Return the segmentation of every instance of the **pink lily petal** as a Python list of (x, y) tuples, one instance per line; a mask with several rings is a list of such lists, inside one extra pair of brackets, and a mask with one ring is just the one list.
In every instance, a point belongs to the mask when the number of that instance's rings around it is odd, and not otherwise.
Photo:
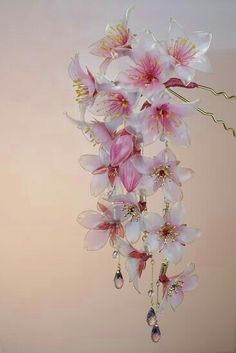
[(167, 258), (170, 263), (177, 264), (181, 259), (183, 255), (183, 246), (179, 243), (176, 241), (175, 241), (168, 242), (165, 247), (164, 247), (162, 252), (164, 257)]
[(184, 279), (184, 282), (182, 288), (183, 291), (191, 291), (197, 287), (199, 280), (198, 281), (198, 276), (196, 275), (191, 275), (193, 276), (188, 276), (188, 277)]
[(191, 82), (193, 78), (195, 73), (194, 69), (191, 68), (186, 66), (180, 65), (176, 67), (176, 71), (177, 75), (186, 85)]
[(191, 63), (191, 67), (194, 69), (199, 70), (205, 72), (212, 72), (212, 67), (210, 62), (208, 58), (204, 55), (203, 56), (194, 58)]
[(139, 173), (148, 175), (151, 172), (153, 168), (153, 161), (151, 158), (139, 155), (136, 155), (132, 157), (132, 162), (135, 167)]
[(199, 229), (191, 228), (192, 227), (181, 226), (183, 227), (179, 227), (178, 232), (179, 230), (178, 241), (181, 243), (185, 244), (189, 244), (191, 243), (200, 236), (200, 232)]
[(168, 181), (164, 184), (163, 189), (164, 193), (164, 197), (170, 202), (177, 202), (182, 200), (183, 196), (183, 194), (181, 188), (173, 182), (172, 181)]
[(79, 224), (88, 229), (96, 229), (100, 224), (104, 222), (104, 217), (99, 213), (95, 211), (92, 211), (88, 210), (90, 211), (85, 211), (80, 214), (77, 219)]
[(180, 167), (176, 167), (175, 172), (176, 175), (181, 183), (186, 181), (190, 179), (193, 176), (194, 172), (189, 168)]
[(168, 301), (170, 304), (173, 310), (175, 310), (179, 304), (180, 305), (183, 301), (184, 297), (184, 295), (182, 291), (178, 291), (178, 292), (172, 295), (173, 296), (168, 296)]
[(183, 121), (181, 121), (180, 125), (176, 127), (173, 129), (173, 133), (167, 133), (166, 135), (166, 139), (171, 141), (174, 144), (180, 145), (184, 145), (186, 146), (190, 145), (190, 137), (189, 137), (187, 124)]
[(114, 140), (111, 145), (110, 152), (110, 161), (112, 166), (116, 166), (128, 159), (131, 154), (133, 150), (133, 140), (132, 136), (128, 135), (121, 135), (114, 139)]
[(198, 50), (201, 54), (205, 54), (208, 49), (209, 49), (211, 42), (212, 38), (212, 34), (208, 32), (196, 31), (198, 32), (193, 32), (189, 37), (189, 38), (196, 46)]
[(155, 213), (148, 212), (143, 216), (145, 230), (146, 230), (149, 232), (158, 232), (161, 227), (165, 222), (165, 220), (159, 214)]
[(182, 203), (177, 203), (169, 210), (165, 218), (168, 223), (178, 226), (182, 225), (184, 222), (185, 215), (185, 211), (183, 206)]
[(125, 227), (125, 232), (127, 240), (131, 243), (134, 243), (138, 241), (140, 237), (141, 233), (140, 221), (132, 220), (128, 222)]
[(131, 161), (129, 160), (128, 160), (120, 166), (119, 171), (120, 181), (121, 179), (122, 183), (127, 191), (128, 192), (132, 192), (137, 186), (141, 178), (141, 176), (134, 167)]
[(79, 160), (81, 166), (86, 170), (92, 173), (93, 172), (98, 168), (101, 167), (101, 161), (99, 157), (100, 156), (92, 155), (82, 155)]
[(148, 249), (149, 252), (160, 251), (162, 249), (163, 245), (163, 241), (162, 241), (158, 238), (156, 234), (149, 234), (147, 239), (145, 243), (145, 245)]
[(181, 273), (181, 277), (184, 276), (184, 277), (189, 275), (193, 273), (195, 269), (195, 264), (193, 263), (189, 263), (186, 267), (182, 274)]
[(114, 246), (120, 253), (122, 256), (126, 257), (130, 256), (128, 255), (135, 250), (129, 243), (125, 242), (122, 238), (118, 237), (117, 237), (115, 241)]
[(108, 177), (106, 173), (105, 175), (104, 173), (102, 174), (94, 175), (92, 178), (90, 186), (91, 195), (96, 197), (97, 196), (104, 192), (107, 187), (108, 187), (109, 183)]
[(109, 230), (90, 230), (86, 235), (84, 243), (87, 250), (93, 251), (98, 250), (104, 247), (106, 244), (109, 238)]

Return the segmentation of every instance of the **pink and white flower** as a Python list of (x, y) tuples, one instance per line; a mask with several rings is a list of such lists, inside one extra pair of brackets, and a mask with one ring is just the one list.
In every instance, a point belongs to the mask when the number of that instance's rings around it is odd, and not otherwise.
[(146, 264), (147, 260), (152, 256), (143, 251), (139, 251), (137, 250), (131, 245), (120, 238), (116, 238), (115, 244), (114, 245), (121, 255), (127, 258), (126, 264), (126, 268), (129, 275), (129, 281), (133, 283), (134, 288), (139, 292), (139, 290), (138, 281), (141, 276), (143, 271), (146, 267)]
[(105, 59), (101, 65), (100, 68), (103, 73), (105, 73), (108, 66), (112, 60), (120, 56), (124, 55), (128, 55), (131, 48), (130, 44), (133, 36), (128, 27), (128, 21), (131, 8), (126, 11), (125, 17), (119, 21), (113, 24), (107, 26), (105, 36), (97, 42), (90, 46), (90, 53)]
[(124, 121), (130, 117), (133, 112), (134, 107), (136, 106), (137, 100), (139, 96), (137, 92), (127, 92), (123, 90), (116, 86), (110, 86), (105, 89), (98, 92), (95, 102), (92, 109), (92, 113), (96, 115), (105, 116), (103, 117), (108, 118), (111, 120), (116, 120), (118, 126)]
[(82, 68), (79, 61), (79, 56), (77, 53), (71, 60), (71, 61), (68, 68), (69, 75), (70, 77), (73, 81), (76, 88), (76, 96), (77, 94), (76, 100), (80, 105), (82, 107), (83, 113), (84, 111), (86, 106), (91, 105), (93, 104), (94, 98), (96, 94), (96, 88), (95, 79), (87, 67), (86, 72), (82, 69)]
[(142, 233), (146, 231), (149, 225), (153, 223), (153, 218), (157, 217), (154, 213), (147, 212), (146, 202), (140, 197), (139, 201), (136, 193), (129, 193), (125, 195), (117, 195), (112, 198), (115, 202), (122, 203), (124, 211), (128, 220), (125, 226), (125, 236), (129, 243), (136, 243), (139, 239)]
[(159, 44), (153, 37), (150, 33), (145, 33), (144, 37), (139, 38), (141, 39), (136, 39), (136, 46), (135, 41), (133, 42), (132, 53), (132, 60), (134, 61), (134, 65), (130, 65), (130, 66), (125, 72), (121, 72), (118, 76), (117, 79), (120, 84), (131, 89), (138, 89), (144, 95), (149, 97), (155, 93), (155, 95), (165, 90), (164, 82), (168, 79), (167, 70), (164, 70), (163, 62), (162, 57), (159, 50)]
[(124, 214), (122, 208), (118, 205), (112, 205), (108, 206), (100, 201), (98, 206), (101, 213), (94, 211), (85, 211), (81, 213), (78, 217), (78, 221), (81, 225), (89, 230), (86, 235), (85, 240), (85, 248), (88, 250), (98, 250), (104, 247), (109, 239), (112, 246), (113, 246), (118, 236), (119, 237), (124, 238), (124, 229), (122, 223), (125, 219)]
[(164, 95), (157, 99), (153, 99), (153, 103), (145, 109), (140, 113), (141, 126), (143, 137), (145, 143), (152, 143), (159, 137), (161, 141), (169, 141), (180, 144), (187, 145), (190, 143), (190, 140), (186, 123), (184, 122), (182, 118), (188, 116), (193, 112), (195, 105), (194, 103), (181, 104), (170, 101), (170, 96)]
[(182, 28), (176, 21), (172, 19), (170, 24), (169, 33), (169, 37), (167, 42), (163, 42), (164, 54), (169, 56), (169, 67), (173, 74), (177, 75), (183, 82), (187, 84), (191, 82), (194, 76), (196, 70), (200, 70), (206, 72), (211, 70), (210, 64), (205, 54), (209, 48), (212, 38), (212, 34), (207, 32), (202, 32), (200, 31), (194, 32), (188, 35), (185, 34)]
[(146, 190), (148, 194), (151, 194), (161, 187), (163, 189), (165, 198), (167, 201), (174, 202), (179, 201), (182, 197), (182, 193), (181, 188), (182, 181), (188, 180), (192, 175), (192, 170), (187, 168), (179, 167), (180, 162), (176, 160), (174, 153), (168, 148), (166, 148), (153, 158), (144, 157), (138, 155), (133, 158), (133, 163), (137, 169), (143, 176), (140, 183), (139, 188)]
[(164, 257), (168, 262), (176, 264), (180, 261), (183, 255), (183, 250), (185, 245), (192, 243), (195, 239), (199, 237), (200, 233), (198, 229), (187, 226), (184, 222), (184, 210), (182, 204), (178, 203), (168, 210), (163, 217), (157, 214), (155, 219), (153, 216), (153, 223), (149, 223), (147, 226), (147, 230), (149, 234), (146, 241), (146, 245), (147, 249), (151, 252), (158, 251), (162, 253)]
[(167, 304), (171, 304), (170, 305), (174, 311), (180, 303), (181, 304), (184, 298), (184, 293), (191, 291), (197, 287), (198, 281), (198, 276), (193, 274), (195, 267), (194, 263), (190, 263), (183, 272), (178, 275), (170, 277), (169, 278), (165, 276), (165, 280), (162, 282), (163, 286), (163, 298), (160, 305), (160, 310), (163, 311)]
[(153, 158), (144, 157), (140, 155), (135, 156), (132, 160), (133, 163), (139, 173), (144, 174), (139, 184), (139, 189), (144, 189), (149, 194), (156, 192), (160, 188), (162, 188), (164, 195), (165, 199), (170, 202), (176, 202), (180, 201), (183, 197), (182, 190), (181, 191), (182, 182), (190, 179), (193, 173), (191, 169), (178, 166), (180, 162), (179, 162), (169, 148), (166, 148)]
[(121, 181), (128, 192), (133, 191), (136, 187), (141, 177), (129, 159), (136, 153), (132, 135), (125, 134), (116, 136), (110, 145), (109, 153), (101, 147), (99, 155), (85, 155), (81, 156), (80, 161), (81, 166), (86, 170), (92, 173), (93, 177), (90, 186), (92, 195), (97, 196), (103, 192), (109, 185), (113, 187)]

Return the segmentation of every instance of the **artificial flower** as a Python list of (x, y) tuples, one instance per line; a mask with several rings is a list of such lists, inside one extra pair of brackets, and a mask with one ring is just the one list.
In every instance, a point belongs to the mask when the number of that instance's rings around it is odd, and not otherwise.
[(179, 162), (169, 148), (165, 148), (156, 156), (152, 158), (144, 157), (140, 155), (136, 155), (132, 160), (133, 163), (139, 173), (143, 174), (142, 178), (139, 185), (140, 189), (148, 190), (148, 193), (151, 194), (155, 192), (160, 188), (162, 188), (164, 195), (165, 199), (170, 202), (175, 202), (179, 201), (183, 198), (183, 194), (181, 188), (182, 182), (187, 180), (191, 177), (193, 173), (191, 169), (178, 166), (180, 162)]
[(98, 250), (105, 246), (109, 238), (112, 246), (113, 246), (115, 241), (117, 237), (124, 237), (124, 229), (122, 223), (124, 220), (124, 214), (122, 208), (118, 205), (114, 205), (112, 204), (108, 207), (100, 202), (98, 206), (101, 213), (94, 211), (85, 211), (81, 213), (78, 217), (78, 221), (81, 225), (89, 230), (86, 235), (84, 244), (87, 250)]
[(167, 304), (171, 304), (170, 305), (174, 311), (180, 303), (181, 304), (184, 298), (184, 293), (195, 289), (198, 283), (198, 279), (197, 275), (193, 275), (195, 267), (194, 263), (190, 263), (183, 272), (175, 276), (169, 277), (165, 276), (165, 280), (162, 281), (163, 285), (163, 298), (160, 305), (160, 311), (163, 311)]
[(142, 36), (134, 41), (132, 48), (132, 59), (134, 63), (125, 71), (120, 73), (117, 78), (118, 82), (125, 87), (138, 90), (145, 96), (149, 97), (155, 93), (156, 94), (164, 91), (165, 87), (164, 83), (168, 77), (167, 70), (164, 70), (161, 53), (160, 54), (158, 42), (154, 39), (151, 33), (147, 32)]
[(141, 250), (141, 251), (137, 250), (131, 245), (120, 238), (116, 238), (116, 240), (114, 244), (114, 247), (118, 250), (121, 255), (127, 258), (126, 264), (126, 268), (129, 275), (129, 281), (133, 283), (134, 288), (139, 292), (139, 290), (138, 281), (141, 276), (144, 269), (145, 269), (147, 260), (151, 257), (151, 255), (146, 253), (146, 252)]
[(74, 85), (76, 88), (76, 96), (77, 94), (76, 100), (80, 105), (82, 114), (84, 115), (85, 109), (88, 105), (92, 105), (93, 104), (96, 93), (96, 85), (94, 76), (91, 73), (87, 67), (86, 72), (82, 69), (82, 68), (79, 61), (79, 56), (77, 53), (71, 60), (71, 61), (68, 68), (69, 75), (70, 77), (73, 81)]
[(170, 24), (169, 31), (169, 36), (167, 42), (163, 41), (164, 53), (165, 55), (169, 56), (169, 69), (173, 72), (171, 73), (179, 78), (186, 84), (190, 83), (194, 76), (196, 69), (207, 72), (211, 70), (211, 67), (207, 57), (205, 55), (210, 45), (212, 37), (212, 33), (198, 31), (192, 33), (188, 35), (185, 34), (182, 28), (176, 21), (172, 19)]
[(133, 138), (130, 134), (117, 135), (112, 142), (111, 141), (109, 152), (100, 147), (99, 155), (85, 155), (81, 156), (80, 161), (81, 166), (86, 170), (92, 173), (93, 176), (90, 187), (92, 196), (97, 196), (103, 192), (109, 185), (113, 187), (115, 185), (119, 186), (119, 179), (122, 183), (128, 192), (133, 191), (140, 180), (141, 176), (140, 174), (129, 160), (129, 158), (135, 153), (134, 149)]
[(162, 141), (169, 141), (180, 144), (187, 145), (190, 143), (190, 140), (186, 123), (184, 122), (182, 118), (190, 115), (195, 107), (195, 103), (188, 103), (182, 104), (171, 101), (169, 95), (164, 95), (157, 98), (153, 98), (152, 102), (140, 114), (139, 120), (141, 123), (141, 127), (143, 138), (145, 143), (153, 143), (158, 137)]
[(159, 215), (153, 218), (153, 223), (148, 222), (147, 226), (147, 230), (149, 234), (146, 241), (146, 245), (147, 249), (151, 252), (158, 251), (162, 253), (164, 257), (168, 262), (176, 264), (181, 260), (183, 253), (183, 249), (186, 244), (190, 244), (200, 235), (199, 230), (194, 228), (188, 227), (184, 222), (184, 212), (183, 207), (181, 203), (177, 203), (170, 209), (165, 213), (163, 217)]
[(128, 26), (128, 21), (131, 8), (126, 11), (125, 17), (119, 21), (111, 25), (107, 25), (105, 36), (97, 42), (90, 46), (90, 53), (100, 57), (104, 58), (104, 60), (100, 67), (102, 73), (105, 73), (109, 64), (110, 64), (112, 60), (122, 55), (129, 55), (130, 48), (131, 48), (130, 44), (133, 37)]
[(147, 211), (146, 205), (146, 201), (143, 201), (142, 196), (138, 199), (137, 194), (135, 193), (129, 193), (125, 195), (117, 195), (112, 198), (114, 201), (122, 204), (128, 221), (125, 226), (125, 236), (129, 243), (134, 243), (138, 241), (142, 233), (149, 229), (151, 224), (153, 223), (153, 218), (156, 218), (156, 214)]

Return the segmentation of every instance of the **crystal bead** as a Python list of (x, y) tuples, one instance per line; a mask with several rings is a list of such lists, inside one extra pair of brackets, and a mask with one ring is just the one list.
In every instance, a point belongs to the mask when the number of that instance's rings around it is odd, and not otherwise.
[(161, 337), (161, 333), (158, 325), (156, 324), (155, 324), (152, 329), (151, 336), (152, 341), (156, 343), (157, 342), (159, 341)]
[(118, 270), (115, 275), (114, 278), (114, 282), (115, 288), (120, 289), (123, 287), (124, 281), (123, 277), (120, 271)]
[(112, 254), (112, 258), (114, 259), (118, 259), (117, 258), (119, 254), (120, 253), (116, 250), (114, 250)]
[(148, 292), (148, 296), (151, 297), (155, 296), (154, 295), (154, 292), (151, 288)]
[(148, 325), (150, 326), (154, 326), (156, 322), (156, 315), (155, 310), (151, 307), (148, 312), (147, 315), (146, 320)]

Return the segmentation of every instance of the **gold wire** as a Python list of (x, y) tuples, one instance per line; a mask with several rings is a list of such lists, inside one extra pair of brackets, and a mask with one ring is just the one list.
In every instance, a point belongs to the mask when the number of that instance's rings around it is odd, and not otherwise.
[[(234, 129), (231, 127), (227, 127), (226, 123), (221, 119), (217, 119), (213, 113), (211, 112), (205, 111), (205, 110), (201, 108), (197, 108), (196, 110), (203, 115), (206, 116), (210, 117), (214, 122), (218, 124), (222, 124), (225, 130), (231, 132), (234, 137), (236, 137), (236, 133)], [(190, 103), (190, 101), (181, 95), (169, 88), (167, 88), (168, 91), (175, 96), (181, 100), (186, 103)]]
[(229, 95), (224, 91), (220, 91), (218, 92), (212, 88), (208, 86), (202, 85), (198, 85), (198, 88), (200, 88), (208, 91), (212, 93), (213, 95), (218, 96), (223, 95), (225, 99), (229, 100), (234, 99), (236, 99), (236, 95)]

